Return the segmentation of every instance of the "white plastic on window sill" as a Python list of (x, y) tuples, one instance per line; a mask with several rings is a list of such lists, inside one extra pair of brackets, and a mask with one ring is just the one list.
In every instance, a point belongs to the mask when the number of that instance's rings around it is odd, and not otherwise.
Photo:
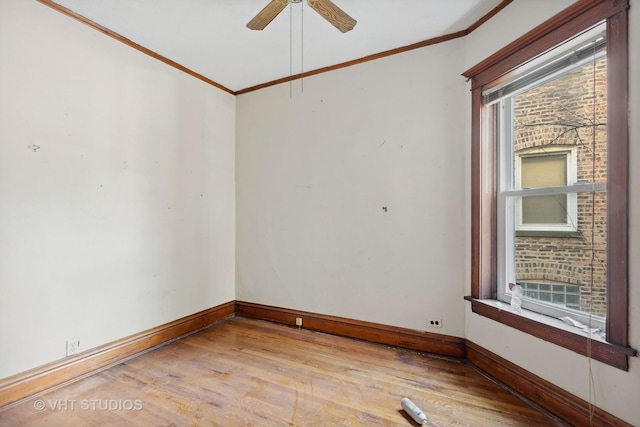
[(569, 325), (582, 330), (586, 334), (591, 334), (596, 336), (604, 340), (605, 338), (605, 332), (598, 328), (590, 328), (586, 325), (585, 325), (578, 321), (568, 316), (563, 317), (559, 319)]
[[(507, 311), (515, 315), (521, 316), (540, 323), (580, 335), (590, 337), (591, 339), (606, 343), (604, 332), (599, 329), (591, 329), (591, 335), (588, 327), (572, 319), (571, 320), (576, 323), (576, 327), (560, 319), (548, 316), (522, 308), (520, 313), (513, 313), (509, 304), (497, 300), (487, 299), (477, 300), (477, 301), (492, 306), (496, 307), (501, 310)], [(584, 327), (577, 326), (578, 323)]]

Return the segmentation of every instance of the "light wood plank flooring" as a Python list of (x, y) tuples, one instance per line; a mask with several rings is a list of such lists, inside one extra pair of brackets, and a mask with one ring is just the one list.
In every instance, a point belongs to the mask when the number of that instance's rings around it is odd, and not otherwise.
[(5, 426), (369, 426), (411, 426), (416, 424), (402, 412), (399, 401), (408, 396), (427, 414), (432, 426), (561, 426), (560, 422), (537, 410), (461, 361), (435, 357), (413, 352), (256, 320), (234, 318), (214, 325), (195, 334), (68, 385), (0, 410), (0, 425)]

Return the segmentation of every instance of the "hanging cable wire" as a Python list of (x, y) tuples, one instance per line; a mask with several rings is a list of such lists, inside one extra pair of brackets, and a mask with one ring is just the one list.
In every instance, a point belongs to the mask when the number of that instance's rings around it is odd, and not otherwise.
[(289, 75), (290, 97), (291, 100), (292, 98), (292, 82), (293, 68), (292, 61), (293, 41), (292, 43), (293, 37), (292, 38), (293, 32), (293, 3), (289, 3), (290, 19), (290, 30), (289, 35), (290, 39), (289, 48), (290, 64)]
[(305, 7), (303, 1), (301, 11), (301, 66), (301, 79), (300, 77), (301, 85), (301, 93), (305, 92), (304, 91), (304, 11)]

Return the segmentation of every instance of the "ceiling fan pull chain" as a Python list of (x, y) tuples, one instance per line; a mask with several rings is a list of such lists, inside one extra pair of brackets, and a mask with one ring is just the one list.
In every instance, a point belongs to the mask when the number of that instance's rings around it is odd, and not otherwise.
[(292, 55), (293, 45), (292, 41), (293, 25), (293, 10), (292, 5), (291, 3), (289, 8), (290, 12), (290, 30), (289, 34), (290, 38), (290, 43), (289, 47), (290, 55), (290, 73), (289, 77), (290, 95), (290, 99), (292, 99), (292, 88), (293, 84), (292, 81), (293, 79), (291, 78), (293, 74)]
[(301, 12), (301, 71), (300, 69), (301, 75), (301, 93), (304, 93), (304, 5), (302, 5)]

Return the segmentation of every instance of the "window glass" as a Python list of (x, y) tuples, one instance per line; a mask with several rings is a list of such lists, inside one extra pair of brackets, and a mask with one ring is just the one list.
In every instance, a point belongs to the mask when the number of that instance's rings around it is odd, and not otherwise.
[[(521, 159), (521, 184), (523, 188), (538, 188), (562, 186), (567, 185), (567, 167), (568, 155), (557, 155), (528, 156)], [(563, 194), (551, 196), (531, 196), (522, 198), (522, 224), (567, 224), (567, 196)]]
[[(606, 232), (607, 112), (606, 85), (607, 61), (601, 29), (592, 38), (570, 48), (563, 47), (536, 69), (529, 70), (525, 85), (512, 84), (516, 89), (497, 101), (498, 117), (501, 138), (500, 151), (499, 227), (502, 237), (499, 242), (499, 298), (509, 302), (510, 296), (509, 283), (518, 283), (524, 291), (523, 307), (556, 317), (569, 316), (579, 321), (604, 328), (606, 312)], [(581, 59), (571, 60), (575, 52), (581, 52)], [(586, 55), (592, 45), (593, 55)], [(552, 73), (544, 71), (550, 67), (554, 68)]]

